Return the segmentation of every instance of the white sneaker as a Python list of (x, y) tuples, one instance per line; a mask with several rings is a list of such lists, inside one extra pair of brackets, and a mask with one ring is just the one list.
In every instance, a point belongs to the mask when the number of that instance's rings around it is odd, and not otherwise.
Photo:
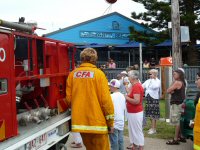
[(148, 131), (148, 133), (153, 131), (153, 129), (151, 127)]
[(156, 132), (156, 130), (154, 129), (149, 129), (148, 134), (155, 134)]

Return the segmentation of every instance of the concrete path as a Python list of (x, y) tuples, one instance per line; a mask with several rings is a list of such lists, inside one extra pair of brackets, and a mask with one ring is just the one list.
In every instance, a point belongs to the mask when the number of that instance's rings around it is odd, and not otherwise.
[[(191, 140), (187, 140), (187, 143), (180, 143), (180, 145), (166, 145), (166, 142), (167, 140), (151, 138), (145, 138), (145, 145), (144, 150), (193, 150), (193, 142)], [(85, 147), (81, 148), (72, 148), (71, 149), (70, 144), (72, 141), (72, 137), (71, 134), (67, 143), (67, 149), (70, 150), (86, 150)], [(126, 150), (126, 148), (129, 144), (129, 138), (125, 136), (124, 139), (124, 143), (125, 147), (124, 149)]]

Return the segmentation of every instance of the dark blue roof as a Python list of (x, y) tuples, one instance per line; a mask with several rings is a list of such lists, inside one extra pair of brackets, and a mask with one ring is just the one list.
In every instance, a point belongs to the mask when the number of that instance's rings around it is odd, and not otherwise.
[(167, 47), (168, 45), (168, 47), (172, 46), (172, 40), (168, 39), (169, 40), (166, 40), (163, 42), (154, 46), (158, 47)]
[(196, 44), (196, 47), (200, 47), (200, 44)]
[(75, 47), (80, 49), (85, 48), (90, 48), (88, 47), (95, 48), (101, 48), (106, 47), (108, 46), (104, 44), (92, 43), (90, 44), (89, 44), (81, 46), (77, 46)]
[[(163, 42), (154, 46), (158, 47), (172, 47), (172, 41), (173, 40), (169, 39), (167, 40), (166, 40)], [(182, 42), (181, 44), (182, 46), (187, 45), (187, 43)], [(196, 46), (198, 47), (198, 43)]]
[[(119, 45), (114, 47), (121, 48), (127, 48), (125, 47), (130, 48), (138, 48), (140, 43), (135, 41), (130, 41), (132, 42), (128, 42), (125, 44)], [(147, 46), (143, 43), (142, 42), (142, 47), (146, 47)]]

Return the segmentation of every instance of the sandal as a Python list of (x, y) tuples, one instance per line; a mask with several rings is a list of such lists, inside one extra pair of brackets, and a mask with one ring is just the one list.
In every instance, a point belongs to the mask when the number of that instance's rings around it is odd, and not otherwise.
[(183, 137), (179, 137), (178, 140), (179, 142), (186, 143), (186, 138)]
[(167, 141), (166, 144), (169, 145), (179, 145), (180, 144), (178, 140), (175, 140), (174, 139)]

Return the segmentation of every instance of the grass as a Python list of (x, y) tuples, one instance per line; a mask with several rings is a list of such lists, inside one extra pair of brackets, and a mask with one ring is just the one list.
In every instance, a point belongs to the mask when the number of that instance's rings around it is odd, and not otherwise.
[[(150, 129), (150, 125), (151, 125), (150, 119), (147, 119), (147, 123), (143, 130), (144, 132), (145, 137), (155, 138), (164, 139), (169, 139), (173, 138), (175, 129), (174, 126), (170, 125), (170, 124), (165, 122), (165, 120), (158, 120), (157, 123), (157, 133), (152, 135), (147, 134), (148, 130)], [(165, 118), (165, 100), (160, 100), (160, 116), (161, 118)], [(128, 123), (126, 122), (125, 124), (124, 135), (127, 136), (128, 136)]]

